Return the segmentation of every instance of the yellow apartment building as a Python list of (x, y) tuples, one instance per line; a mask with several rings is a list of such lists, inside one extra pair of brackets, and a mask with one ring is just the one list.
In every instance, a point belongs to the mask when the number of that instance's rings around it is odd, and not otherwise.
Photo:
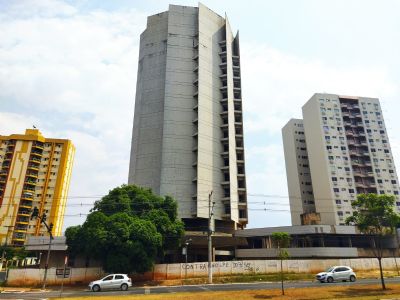
[(61, 235), (73, 163), (75, 148), (70, 140), (45, 138), (38, 129), (26, 129), (25, 134), (13, 134), (9, 136), (0, 136), (0, 245), (7, 244), (17, 246), (24, 245), (27, 236), (39, 236), (48, 234), (45, 226), (37, 219), (31, 220), (30, 216), (33, 208), (37, 207), (41, 215), (46, 214), (48, 224), (53, 223), (53, 236)]

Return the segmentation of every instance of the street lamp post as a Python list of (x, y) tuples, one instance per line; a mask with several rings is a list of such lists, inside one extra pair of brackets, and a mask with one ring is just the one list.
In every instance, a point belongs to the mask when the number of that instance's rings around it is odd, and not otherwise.
[(52, 234), (53, 224), (54, 223), (50, 223), (49, 226), (46, 221), (47, 217), (45, 213), (43, 213), (40, 217), (39, 210), (36, 206), (34, 208), (31, 215), (31, 220), (35, 218), (39, 218), (40, 222), (44, 224), (49, 234), (49, 246), (47, 254), (46, 262), (42, 288), (44, 290), (46, 286), (46, 282), (50, 255), (52, 240), (54, 239)]
[(185, 257), (185, 282), (187, 279), (187, 273), (188, 257), (188, 249), (189, 245), (192, 241), (192, 239), (189, 239), (185, 241), (186, 248)]

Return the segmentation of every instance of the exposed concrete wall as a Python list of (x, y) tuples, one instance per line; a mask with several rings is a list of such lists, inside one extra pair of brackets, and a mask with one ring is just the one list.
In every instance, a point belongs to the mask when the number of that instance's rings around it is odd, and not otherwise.
[(167, 49), (168, 27), (168, 12), (166, 12), (149, 17), (146, 30), (141, 34), (137, 82), (135, 104), (135, 113), (132, 136), (132, 144), (128, 183), (151, 188), (156, 193), (160, 193), (161, 155), (163, 134), (164, 104), (165, 85)]
[[(316, 273), (324, 270), (331, 266), (338, 265), (346, 265), (352, 267), (356, 272), (361, 271), (376, 270), (379, 268), (377, 259), (373, 258), (365, 258), (361, 259), (335, 259), (313, 260), (291, 260), (283, 261), (283, 268), (284, 272), (297, 273)], [(208, 271), (208, 262), (200, 262), (198, 263), (165, 264), (155, 265), (153, 271), (140, 275), (132, 276), (133, 281), (137, 281), (152, 280), (159, 281), (185, 278), (185, 269), (187, 269), (187, 277), (192, 278), (207, 277)], [(214, 276), (224, 276), (246, 274), (260, 274), (275, 273), (280, 271), (280, 260), (246, 260), (244, 261), (229, 261), (215, 262), (212, 264)], [(11, 286), (20, 286), (39, 285), (43, 277), (44, 269), (9, 269), (7, 284)], [(87, 283), (100, 278), (106, 274), (100, 268), (72, 268), (70, 278), (64, 278), (64, 284), (66, 285)], [(48, 274), (48, 285), (55, 285), (61, 284), (62, 277), (56, 277), (56, 268), (50, 268)], [(395, 258), (384, 258), (382, 262), (384, 270), (395, 270), (397, 267)], [(398, 264), (400, 263), (399, 258), (396, 258)]]
[[(41, 284), (43, 279), (44, 273), (44, 269), (34, 269), (29, 268), (25, 269), (10, 269), (8, 273), (7, 281), (7, 285), (12, 286), (36, 286)], [(68, 278), (64, 278), (64, 284), (66, 285), (87, 283), (91, 281), (99, 279), (105, 275), (104, 271), (100, 268), (70, 268), (70, 275)], [(49, 285), (60, 285), (63, 279), (62, 276), (56, 276), (56, 268), (50, 268), (48, 271), (46, 283)]]

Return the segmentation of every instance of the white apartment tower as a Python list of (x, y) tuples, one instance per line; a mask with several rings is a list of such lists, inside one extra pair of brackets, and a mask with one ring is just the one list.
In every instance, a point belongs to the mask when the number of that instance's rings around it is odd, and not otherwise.
[(187, 230), (202, 230), (206, 228), (209, 215), (209, 196), (212, 190), (213, 214), (216, 230), (230, 231), (238, 227), (244, 227), (247, 222), (247, 204), (243, 136), (241, 78), (240, 70), (239, 35), (233, 36), (227, 17), (221, 17), (200, 3), (198, 7), (193, 7), (170, 5), (167, 11), (148, 17), (147, 27), (141, 35), (138, 72), (129, 175), (128, 183), (151, 188), (156, 194), (173, 196), (178, 202), (178, 215), (184, 220)]
[[(292, 211), (292, 222), (303, 224), (317, 223), (332, 225), (343, 225), (346, 218), (352, 214), (351, 204), (359, 193), (391, 194), (397, 196), (396, 207), (400, 208), (398, 180), (391, 150), (380, 106), (379, 100), (375, 98), (342, 96), (331, 94), (315, 94), (303, 107), (303, 128), (306, 153), (299, 154), (298, 146), (290, 143), (290, 139), (299, 140), (295, 133), (288, 128), (294, 127), (292, 119), (284, 128), (283, 135), (290, 202)], [(304, 202), (309, 200), (304, 198), (302, 182), (312, 187), (312, 192), (315, 204), (315, 210), (307, 210)], [(304, 169), (296, 169), (293, 165), (307, 166), (308, 159), (309, 172)], [(311, 173), (311, 180), (306, 181), (303, 173)], [(297, 159), (295, 163), (293, 156)]]
[(307, 222), (307, 219), (311, 217), (315, 217), (315, 204), (308, 158), (307, 147), (303, 125), (303, 120), (299, 119), (291, 119), (282, 129), (285, 159), (288, 172), (287, 173), (287, 178), (289, 189), (289, 197), (292, 225), (299, 225), (312, 222)]

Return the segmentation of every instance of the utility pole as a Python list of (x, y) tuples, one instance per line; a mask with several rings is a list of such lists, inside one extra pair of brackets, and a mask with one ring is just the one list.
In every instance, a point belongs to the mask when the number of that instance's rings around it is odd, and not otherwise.
[(31, 215), (31, 220), (35, 218), (39, 218), (41, 222), (39, 222), (44, 224), (49, 234), (49, 246), (47, 254), (45, 269), (43, 281), (42, 289), (45, 290), (47, 277), (48, 268), (50, 256), (52, 240), (54, 239), (52, 234), (53, 224), (51, 222), (49, 226), (46, 222), (47, 217), (45, 213), (43, 213), (41, 217), (39, 214), (39, 210), (36, 206), (34, 208)]
[(213, 271), (212, 273), (212, 222), (213, 212), (214, 202), (212, 202), (212, 195), (213, 191), (211, 191), (209, 195), (209, 211), (208, 230), (208, 283), (211, 284), (213, 280), (212, 275)]
[(188, 254), (188, 250), (190, 242), (192, 242), (192, 239), (187, 239), (185, 242), (186, 247), (185, 256), (185, 281), (187, 280), (187, 276)]

